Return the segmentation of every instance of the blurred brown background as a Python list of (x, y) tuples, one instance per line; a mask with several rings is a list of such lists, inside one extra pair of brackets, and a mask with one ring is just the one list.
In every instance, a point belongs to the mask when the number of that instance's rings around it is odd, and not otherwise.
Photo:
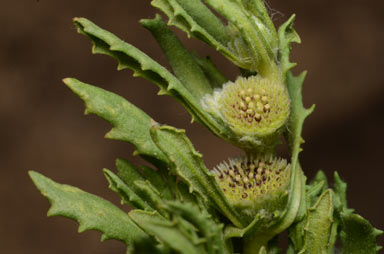
[[(156, 11), (147, 1), (136, 0), (82, 1), (25, 0), (21, 1), (3, 1), (0, 10), (0, 159), (1, 163), (0, 202), (0, 253), (124, 253), (124, 245), (115, 241), (99, 242), (100, 234), (96, 232), (77, 233), (77, 224), (64, 218), (45, 218), (49, 204), (35, 189), (27, 175), (29, 169), (37, 170), (59, 182), (74, 185), (118, 203), (118, 197), (109, 190), (101, 170), (105, 167), (113, 170), (115, 157), (125, 157), (139, 164), (140, 159), (131, 157), (133, 149), (129, 144), (103, 139), (103, 135), (111, 128), (108, 124), (94, 116), (83, 116), (83, 103), (60, 82), (63, 77), (71, 76), (120, 94), (144, 110), (159, 122), (187, 129), (187, 133), (210, 167), (234, 154), (238, 155), (240, 151), (214, 137), (205, 129), (197, 124), (189, 124), (190, 118), (184, 109), (169, 97), (156, 95), (158, 88), (144, 80), (131, 78), (131, 71), (117, 72), (115, 61), (105, 56), (91, 54), (89, 40), (77, 34), (70, 18), (83, 15), (143, 50), (163, 64), (165, 59), (149, 33), (138, 24), (139, 19), (153, 17)], [(273, 7), (274, 19), (278, 24), (289, 17), (294, 11), (297, 15), (296, 28), (304, 43), (294, 46), (294, 58), (299, 64), (294, 71), (309, 70), (304, 91), (306, 105), (317, 104), (315, 113), (306, 121), (304, 135), (306, 142), (301, 158), (303, 167), (310, 178), (317, 169), (324, 169), (329, 177), (336, 169), (348, 183), (349, 204), (376, 226), (384, 230), (384, 183), (383, 142), (384, 114), (383, 38), (383, 4), (380, 0), (364, 1), (345, 0), (329, 1), (270, 0), (269, 5)], [(228, 77), (233, 78), (237, 75), (236, 69), (220, 56), (215, 53), (213, 58)], [(202, 55), (210, 53), (210, 48), (195, 40), (187, 40), (182, 33), (180, 38)]]

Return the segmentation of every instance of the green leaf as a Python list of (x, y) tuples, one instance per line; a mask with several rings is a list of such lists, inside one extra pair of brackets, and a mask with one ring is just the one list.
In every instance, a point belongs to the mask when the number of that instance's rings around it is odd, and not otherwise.
[(180, 41), (173, 32), (169, 29), (162, 19), (160, 15), (156, 15), (155, 19), (147, 19), (141, 20), (141, 24), (152, 33), (165, 54), (169, 63), (171, 66), (176, 76), (186, 88), (195, 98), (199, 100), (204, 96), (213, 92), (213, 90), (208, 80), (193, 56), (186, 50)]
[(166, 210), (174, 215), (177, 215), (194, 225), (197, 228), (205, 242), (207, 252), (206, 253), (210, 254), (229, 253), (229, 251), (225, 245), (222, 230), (224, 225), (215, 223), (212, 217), (206, 211), (198, 209), (198, 207), (190, 203), (170, 202), (166, 202)]
[(124, 159), (118, 158), (115, 162), (116, 167), (118, 172), (118, 176), (124, 181), (126, 185), (133, 189), (136, 192), (134, 182), (138, 180), (142, 180), (144, 181), (145, 179), (138, 171), (133, 164), (132, 164), (128, 161)]
[(349, 209), (347, 205), (347, 184), (343, 181), (341, 179), (336, 170), (334, 173), (334, 182), (335, 198), (335, 202), (336, 210), (338, 217), (345, 216), (343, 217), (348, 216), (353, 213), (354, 209)]
[(291, 49), (291, 43), (301, 43), (301, 39), (297, 33), (293, 28), (293, 24), (295, 19), (295, 15), (293, 14), (285, 23), (281, 25), (278, 31), (279, 45), (279, 63), (281, 67), (284, 77), (286, 76), (288, 71), (296, 65), (295, 63), (291, 63), (289, 60), (290, 53)]
[(287, 138), (291, 153), (291, 162), (293, 173), (291, 177), (291, 181), (288, 211), (285, 220), (285, 225), (288, 226), (295, 218), (300, 207), (303, 208), (303, 204), (305, 192), (305, 185), (300, 177), (304, 177), (304, 174), (302, 173), (298, 158), (299, 154), (302, 150), (300, 145), (305, 142), (301, 136), (304, 120), (314, 111), (314, 105), (309, 109), (305, 109), (302, 102), (302, 87), (306, 74), (305, 72), (297, 77), (294, 77), (291, 72), (288, 72), (286, 83), (287, 83), (288, 90), (291, 100), (291, 111), (287, 126)]
[(103, 54), (108, 55), (114, 58), (119, 62), (118, 70), (122, 70), (127, 68), (132, 69), (135, 77), (142, 77), (151, 81), (159, 86), (162, 94), (170, 94), (170, 90), (178, 87), (182, 90), (183, 88), (180, 82), (168, 71), (166, 69), (137, 48), (123, 41), (108, 31), (104, 30), (85, 18), (74, 18), (74, 23), (78, 29), (78, 32), (90, 38), (93, 44), (92, 52), (95, 54)]
[(110, 188), (121, 196), (125, 202), (131, 204), (136, 208), (143, 209), (149, 211), (157, 210), (161, 215), (167, 216), (161, 208), (159, 204), (162, 204), (164, 201), (160, 193), (150, 182), (140, 175), (134, 166), (127, 161), (120, 159), (116, 159), (116, 165), (119, 172), (120, 178), (110, 171), (105, 169), (104, 172), (107, 179), (110, 184)]
[(351, 214), (343, 217), (343, 228), (340, 234), (343, 248), (342, 253), (347, 254), (376, 254), (382, 247), (376, 245), (377, 238), (384, 233), (382, 231), (374, 228), (369, 222), (359, 215), (355, 214)]
[(141, 166), (141, 169), (146, 179), (158, 190), (160, 194), (164, 199), (169, 200), (173, 199), (173, 196), (170, 188), (168, 183), (165, 180), (161, 171), (159, 170), (155, 171), (155, 170), (149, 167), (145, 166)]
[(158, 146), (167, 156), (171, 162), (171, 170), (187, 183), (191, 192), (196, 192), (204, 199), (210, 202), (224, 214), (235, 226), (243, 227), (244, 225), (241, 219), (234, 209), (229, 203), (214, 178), (206, 167), (202, 161), (202, 155), (195, 151), (189, 139), (185, 135), (185, 131), (176, 129), (172, 127), (154, 125), (151, 132), (154, 141)]
[(188, 184), (187, 183), (182, 181), (177, 181), (179, 182), (175, 183), (175, 193), (176, 199), (182, 202), (188, 202), (193, 203), (197, 202), (197, 200), (199, 196), (194, 193), (190, 193)]
[(113, 127), (111, 131), (106, 134), (107, 138), (129, 142), (136, 147), (136, 152), (153, 163), (160, 162), (166, 164), (168, 161), (166, 157), (157, 147), (153, 142), (149, 131), (152, 124), (152, 119), (144, 112), (123, 98), (115, 94), (72, 78), (67, 78), (63, 81), (68, 87), (84, 101), (86, 109), (86, 114), (92, 113), (101, 117), (111, 123)]
[(83, 232), (87, 230), (96, 230), (102, 233), (102, 240), (115, 239), (122, 241), (127, 245), (131, 245), (133, 241), (142, 239), (148, 237), (128, 216), (125, 212), (121, 210), (108, 201), (94, 195), (85, 192), (75, 187), (67, 185), (59, 184), (44, 176), (31, 170), (29, 174), (36, 186), (41, 192), (50, 201), (51, 207), (48, 212), (48, 216), (63, 216), (75, 220), (79, 223), (79, 232)]
[(152, 254), (169, 254), (169, 248), (165, 248), (164, 246), (155, 245), (153, 239), (142, 239), (144, 240), (136, 241), (135, 240), (133, 247), (133, 251), (127, 253), (138, 254), (147, 254), (145, 253)]
[(111, 171), (107, 169), (104, 169), (104, 173), (109, 183), (109, 187), (120, 195), (122, 199), (122, 203), (125, 203), (130, 205), (136, 208), (143, 209), (149, 211), (153, 211), (153, 207), (150, 206), (146, 200), (136, 194), (134, 190), (133, 190), (127, 185), (117, 176)]
[(305, 181), (302, 185), (306, 188), (305, 195), (302, 195), (302, 199), (300, 202), (300, 207), (295, 220), (296, 223), (289, 229), (289, 236), (295, 249), (297, 252), (303, 248), (304, 244), (304, 231), (307, 215), (307, 209), (313, 206), (323, 192), (324, 193), (328, 188), (327, 179), (323, 171), (318, 171), (315, 177), (309, 185), (305, 186)]
[(296, 77), (291, 74), (293, 73), (288, 72), (286, 81), (289, 93), (291, 100), (291, 111), (289, 120), (288, 125), (288, 141), (291, 151), (292, 156), (291, 158), (292, 168), (296, 168), (298, 164), (298, 155), (302, 150), (300, 146), (305, 142), (301, 136), (304, 120), (312, 113), (314, 109), (314, 105), (308, 109), (304, 108), (302, 101), (302, 88), (306, 73), (305, 71), (300, 75)]
[[(323, 192), (325, 192), (328, 188), (328, 182), (326, 176), (323, 171), (319, 170), (311, 183), (311, 184), (307, 186), (306, 196), (307, 194), (306, 201), (308, 207), (309, 207), (313, 206), (315, 202)], [(335, 192), (335, 200), (337, 195)]]
[(151, 4), (162, 10), (169, 18), (169, 24), (174, 25), (185, 32), (190, 36), (193, 36), (209, 44), (238, 66), (247, 69), (256, 70), (263, 75), (275, 68), (274, 62), (275, 52), (277, 48), (277, 38), (274, 26), (267, 13), (263, 1), (242, 1), (220, 0), (206, 0), (205, 2), (208, 4), (220, 14), (229, 21), (229, 26), (224, 26), (220, 20), (210, 11), (208, 7), (199, 0), (192, 1), (188, 0), (153, 0)]
[(366, 220), (358, 214), (353, 213), (353, 209), (348, 208), (347, 203), (346, 190), (347, 192), (347, 184), (343, 182), (336, 171), (334, 174), (335, 204), (336, 218), (338, 219), (340, 226), (340, 233), (342, 245), (343, 246), (342, 253), (349, 254), (376, 254), (382, 247), (377, 245), (376, 241), (379, 236), (383, 234), (383, 231), (376, 229)]
[(207, 3), (232, 24), (234, 25), (239, 32), (245, 44), (245, 51), (248, 51), (248, 57), (251, 62), (246, 65), (248, 66), (239, 66), (252, 71), (256, 71), (263, 76), (267, 76), (275, 71), (276, 66), (274, 61), (275, 57), (275, 53), (272, 42), (276, 40), (273, 37), (274, 32), (269, 31), (269, 28), (257, 17), (250, 14), (243, 4), (243, 1), (223, 0), (206, 0)]
[(182, 234), (176, 224), (170, 221), (165, 219), (155, 212), (147, 212), (140, 210), (132, 210), (129, 214), (130, 218), (146, 232), (151, 235), (163, 242), (178, 253), (193, 254), (198, 254), (203, 253), (201, 247), (193, 244), (188, 236)]
[[(313, 205), (307, 200), (311, 199), (311, 195), (317, 194), (315, 189), (311, 189), (311, 192), (306, 193), (305, 187), (305, 183), (303, 180), (299, 183), (298, 179), (296, 180), (297, 176), (304, 176), (300, 168), (301, 168), (298, 158), (299, 154), (302, 150), (301, 145), (305, 142), (301, 136), (304, 120), (314, 111), (314, 105), (309, 109), (305, 109), (302, 102), (302, 88), (306, 73), (305, 71), (297, 77), (293, 76), (291, 72), (287, 73), (286, 81), (291, 101), (291, 112), (287, 128), (288, 130), (286, 135), (291, 152), (291, 161), (293, 172), (291, 179), (291, 185), (290, 198), (287, 215), (285, 217), (285, 226), (287, 226), (294, 221), (297, 223), (291, 227), (289, 231), (289, 236), (292, 242), (290, 246), (290, 251), (295, 250), (296, 252), (302, 249), (304, 243), (303, 238), (305, 223), (304, 217), (306, 213), (307, 208)], [(281, 38), (281, 34), (282, 28), (280, 28), (279, 33)], [(322, 186), (315, 186), (315, 188), (321, 187), (322, 189)], [(318, 175), (319, 178), (322, 175)]]
[(222, 88), (223, 84), (224, 84), (229, 81), (228, 80), (217, 68), (208, 56), (206, 59), (201, 58), (195, 54), (193, 54), (193, 56), (200, 67), (213, 88)]
[(168, 16), (170, 25), (174, 25), (189, 35), (189, 37), (193, 36), (205, 42), (213, 47), (229, 59), (235, 63), (241, 63), (241, 60), (227, 46), (227, 44), (230, 39), (231, 35), (227, 28), (222, 23), (200, 0), (191, 1), (189, 0), (154, 0), (150, 3), (155, 7), (158, 8)]
[(279, 237), (278, 236), (274, 237), (270, 242), (269, 240), (268, 247), (268, 252), (266, 253), (271, 254), (277, 254), (281, 253), (282, 248), (279, 248)]
[(308, 209), (308, 213), (304, 230), (304, 245), (303, 249), (298, 254), (323, 254), (328, 253), (328, 249), (334, 247), (329, 245), (330, 235), (332, 231), (333, 217), (333, 193), (331, 189), (327, 189), (319, 198), (316, 203), (313, 207)]
[(268, 29), (271, 35), (270, 36), (270, 41), (269, 39), (272, 48), (276, 48), (277, 50), (278, 44), (278, 39), (275, 27), (271, 18), (267, 10), (265, 5), (264, 0), (242, 0), (241, 2), (245, 9), (250, 12), (262, 22)]
[(134, 182), (135, 186), (138, 191), (137, 193), (162, 215), (166, 218), (168, 218), (168, 214), (163, 210), (162, 204), (166, 201), (161, 198), (160, 194), (152, 184), (148, 181), (143, 181), (139, 180)]
[(226, 139), (229, 139), (230, 131), (224, 125), (219, 122), (208, 113), (203, 110), (200, 104), (200, 99), (195, 97), (182, 83), (165, 68), (149, 57), (144, 53), (133, 46), (123, 41), (111, 33), (100, 28), (90, 21), (84, 18), (75, 18), (74, 23), (78, 28), (78, 32), (87, 36), (91, 39), (94, 45), (93, 49), (93, 53), (106, 54), (116, 59), (119, 63), (118, 69), (120, 70), (128, 68), (134, 71), (134, 76), (139, 76), (151, 81), (160, 87), (160, 94), (167, 94), (172, 96), (178, 100), (196, 120), (207, 126), (214, 134)]

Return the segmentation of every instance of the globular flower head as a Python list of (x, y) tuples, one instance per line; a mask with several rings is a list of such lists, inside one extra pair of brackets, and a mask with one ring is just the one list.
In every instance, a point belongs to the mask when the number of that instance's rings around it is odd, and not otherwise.
[(255, 214), (261, 211), (272, 216), (278, 212), (284, 209), (287, 199), (288, 194), (287, 189), (290, 182), (291, 166), (285, 159), (277, 158), (271, 155), (264, 155), (262, 156), (255, 156), (231, 159), (227, 162), (222, 163), (212, 170), (216, 180), (230, 203), (235, 207), (244, 215), (250, 218), (254, 218)]
[(286, 88), (282, 82), (278, 79), (264, 78), (258, 75), (246, 78), (240, 77), (234, 82), (228, 82), (224, 84), (222, 89), (215, 91), (213, 95), (208, 95), (203, 98), (202, 104), (205, 109), (219, 117), (229, 128), (233, 134), (235, 141), (245, 147), (251, 147), (265, 145), (266, 141), (272, 137), (275, 137), (278, 132), (285, 124), (289, 116), (290, 108), (290, 99)]

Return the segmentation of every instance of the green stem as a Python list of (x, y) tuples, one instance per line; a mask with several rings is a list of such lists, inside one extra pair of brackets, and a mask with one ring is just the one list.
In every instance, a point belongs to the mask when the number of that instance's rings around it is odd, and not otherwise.
[(264, 250), (267, 250), (267, 245), (269, 241), (271, 238), (269, 234), (260, 234), (260, 232), (258, 232), (249, 235), (245, 237), (244, 238), (243, 253), (246, 254), (259, 254), (261, 249), (264, 248)]

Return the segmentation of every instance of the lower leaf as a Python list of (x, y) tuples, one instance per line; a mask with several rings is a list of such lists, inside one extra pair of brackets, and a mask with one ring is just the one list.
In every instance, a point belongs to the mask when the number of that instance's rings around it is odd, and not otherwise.
[(127, 214), (108, 201), (89, 193), (83, 191), (75, 187), (57, 183), (50, 179), (34, 171), (30, 171), (29, 174), (36, 186), (41, 192), (51, 202), (51, 207), (48, 212), (48, 216), (63, 216), (74, 220), (79, 223), (79, 232), (83, 232), (87, 230), (96, 230), (102, 233), (101, 240), (114, 239), (122, 241), (129, 246), (136, 241), (150, 237), (143, 231), (131, 220)]
[(343, 228), (340, 234), (343, 247), (343, 253), (348, 254), (376, 254), (383, 247), (377, 246), (376, 242), (378, 237), (383, 234), (383, 231), (377, 229), (372, 226), (369, 222), (359, 215), (355, 214), (351, 214), (343, 218)]

